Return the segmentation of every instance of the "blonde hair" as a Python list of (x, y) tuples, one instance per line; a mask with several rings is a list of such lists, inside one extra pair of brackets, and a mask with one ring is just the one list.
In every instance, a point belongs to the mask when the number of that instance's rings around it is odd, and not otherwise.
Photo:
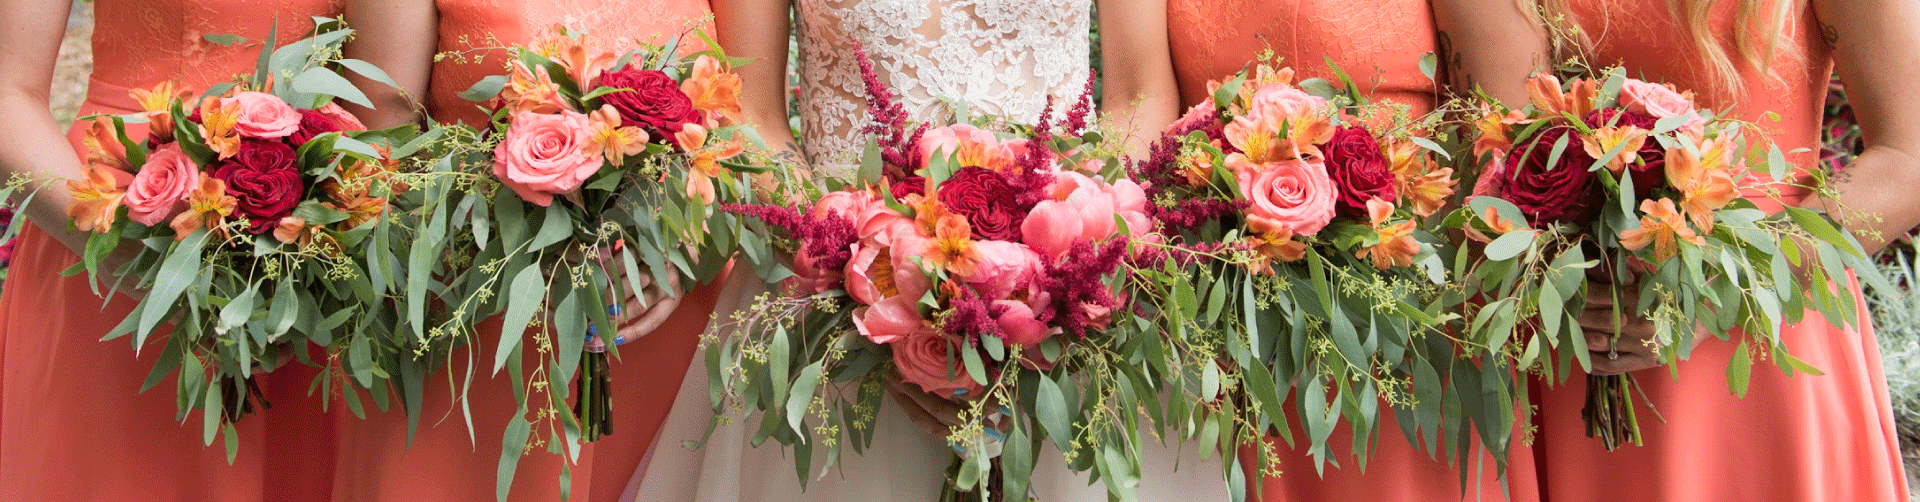
[[(1732, 99), (1739, 99), (1745, 86), (1740, 76), (1743, 67), (1773, 80), (1780, 79), (1771, 66), (1782, 57), (1796, 58), (1805, 57), (1800, 50), (1789, 46), (1789, 34), (1797, 30), (1798, 13), (1804, 6), (1804, 0), (1665, 0), (1671, 17), (1679, 28), (1684, 30), (1698, 59), (1706, 65), (1713, 89)], [(1591, 61), (1596, 39), (1588, 33), (1590, 28), (1581, 26), (1572, 18), (1568, 0), (1520, 0), (1533, 4), (1529, 10), (1551, 33), (1553, 55), (1559, 60), (1575, 57), (1590, 63), (1605, 64), (1610, 62)], [(1729, 1), (1737, 4), (1731, 48), (1713, 31), (1712, 12), (1716, 6)], [(1601, 25), (1598, 32), (1604, 35), (1607, 27)]]

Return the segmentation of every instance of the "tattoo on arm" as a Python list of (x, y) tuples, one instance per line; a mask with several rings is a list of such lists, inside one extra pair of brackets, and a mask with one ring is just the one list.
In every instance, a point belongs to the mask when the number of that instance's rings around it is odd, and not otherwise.
[(1839, 39), (1839, 35), (1837, 29), (1832, 25), (1822, 22), (1818, 22), (1821, 29), (1823, 38), (1829, 48), (1836, 47)]
[[(1437, 32), (1436, 41), (1436, 54), (1439, 60), (1435, 82), (1442, 87), (1452, 87), (1451, 92), (1455, 94), (1463, 94), (1471, 93), (1470, 83), (1471, 77), (1463, 72), (1463, 55), (1456, 50), (1449, 33), (1442, 30)], [(1442, 89), (1444, 94), (1448, 89)]]

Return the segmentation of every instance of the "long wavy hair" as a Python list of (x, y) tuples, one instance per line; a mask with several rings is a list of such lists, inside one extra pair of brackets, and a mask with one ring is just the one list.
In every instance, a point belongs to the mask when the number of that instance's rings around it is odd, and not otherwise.
[[(1665, 0), (1677, 28), (1685, 30), (1697, 58), (1706, 64), (1715, 90), (1732, 99), (1739, 99), (1745, 86), (1740, 77), (1742, 69), (1750, 69), (1770, 79), (1780, 79), (1771, 66), (1782, 57), (1793, 58), (1805, 57), (1801, 50), (1789, 44), (1789, 35), (1798, 29), (1799, 13), (1805, 8), (1805, 0)], [(1520, 0), (1551, 33), (1553, 55), (1560, 61), (1574, 56), (1590, 62), (1595, 42), (1592, 33), (1605, 33), (1606, 26), (1590, 27), (1580, 26), (1570, 13), (1570, 0)], [(1724, 40), (1714, 32), (1711, 17), (1715, 8), (1722, 3), (1735, 3), (1736, 14), (1732, 40)]]

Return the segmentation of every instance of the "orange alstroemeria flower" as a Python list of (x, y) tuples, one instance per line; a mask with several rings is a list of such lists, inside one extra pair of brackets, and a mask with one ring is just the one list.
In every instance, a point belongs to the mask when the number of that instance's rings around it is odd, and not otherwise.
[(1432, 215), (1444, 206), (1455, 191), (1457, 180), (1452, 178), (1452, 168), (1442, 168), (1426, 153), (1424, 148), (1410, 141), (1392, 141), (1386, 147), (1389, 170), (1393, 174), (1397, 193), (1411, 208), (1412, 212), (1423, 217)]
[(86, 124), (86, 132), (82, 142), (87, 151), (85, 161), (87, 165), (104, 167), (124, 172), (132, 172), (134, 167), (128, 164), (125, 147), (119, 140), (108, 117), (95, 117)]
[[(1482, 222), (1486, 225), (1493, 236), (1498, 236), (1518, 230), (1526, 230), (1530, 228), (1522, 221), (1517, 222), (1505, 219), (1498, 211), (1491, 207), (1487, 207), (1483, 210), (1476, 211)], [(1482, 232), (1473, 225), (1464, 225), (1463, 229), (1467, 237), (1480, 243), (1489, 243), (1494, 239)]]
[(187, 210), (176, 216), (171, 222), (171, 226), (176, 232), (175, 239), (179, 240), (196, 230), (204, 228), (219, 232), (226, 217), (230, 216), (237, 207), (237, 200), (227, 194), (225, 182), (201, 172), (196, 188), (189, 193)]
[(104, 233), (111, 227), (125, 194), (126, 181), (131, 179), (124, 173), (97, 164), (84, 167), (83, 178), (79, 180), (67, 180), (67, 187), (74, 202), (66, 211), (76, 228), (81, 231)]
[(1645, 144), (1648, 139), (1649, 131), (1628, 125), (1613, 127), (1601, 127), (1592, 129), (1592, 135), (1580, 135), (1584, 151), (1591, 157), (1597, 159), (1618, 147), (1620, 152), (1606, 164), (1607, 170), (1618, 176), (1630, 165), (1639, 160), (1638, 152)]
[(610, 105), (604, 105), (589, 115), (589, 133), (592, 144), (597, 145), (602, 156), (615, 166), (623, 165), (626, 157), (640, 154), (645, 151), (650, 137), (643, 129), (631, 126), (622, 126), (622, 120), (617, 110)]
[(718, 162), (738, 155), (744, 151), (744, 146), (739, 139), (733, 139), (711, 145), (707, 144), (707, 129), (697, 124), (685, 124), (681, 131), (675, 134), (676, 141), (686, 150), (689, 157), (688, 162), (687, 196), (711, 204), (716, 198), (713, 180), (725, 175), (724, 169)]
[(1560, 80), (1547, 73), (1541, 73), (1528, 80), (1527, 85), (1531, 102), (1535, 107), (1548, 114), (1557, 115), (1569, 114), (1577, 118), (1583, 118), (1593, 111), (1593, 102), (1597, 92), (1597, 84), (1594, 80), (1582, 78), (1574, 80), (1569, 91), (1562, 93)]
[(924, 253), (926, 262), (961, 277), (971, 276), (980, 259), (978, 252), (971, 237), (971, 229), (965, 217), (956, 213), (942, 211), (935, 223), (934, 238), (926, 240)]
[(1190, 148), (1182, 151), (1177, 160), (1184, 182), (1190, 186), (1199, 187), (1207, 185), (1212, 179), (1215, 166), (1212, 155), (1207, 151), (1197, 148)]
[(1645, 215), (1640, 220), (1641, 228), (1623, 230), (1620, 234), (1621, 244), (1629, 250), (1642, 250), (1650, 244), (1654, 246), (1654, 256), (1657, 261), (1664, 261), (1678, 254), (1677, 241), (1684, 241), (1697, 245), (1705, 245), (1704, 238), (1687, 226), (1671, 199), (1662, 198), (1657, 201), (1651, 200), (1642, 201), (1640, 208)]
[(568, 77), (583, 89), (592, 89), (601, 75), (617, 61), (617, 57), (612, 53), (590, 45), (578, 38), (561, 35), (554, 37), (552, 59), (567, 70)]
[(1697, 156), (1686, 148), (1676, 148), (1669, 152), (1665, 166), (1668, 180), (1681, 194), (1680, 210), (1702, 231), (1710, 231), (1715, 220), (1714, 212), (1739, 197), (1738, 187), (1723, 160), (1730, 157), (1731, 145), (1710, 144), (1702, 146), (1704, 156)]
[(691, 75), (682, 83), (681, 90), (692, 99), (693, 108), (701, 112), (706, 124), (709, 128), (736, 124), (743, 119), (743, 112), (739, 97), (742, 81), (738, 75), (731, 72), (726, 63), (707, 55), (700, 55), (695, 61)]
[(171, 111), (172, 104), (180, 95), (172, 81), (163, 81), (151, 89), (133, 89), (129, 92), (130, 96), (138, 105), (149, 122), (148, 135), (158, 142), (171, 141), (173, 136), (173, 125)]
[(240, 101), (215, 98), (210, 98), (201, 103), (200, 112), (201, 124), (199, 129), (208, 147), (218, 154), (218, 158), (225, 159), (237, 154), (241, 143), (241, 138), (236, 128), (241, 110)]
[(1306, 245), (1293, 239), (1294, 235), (1290, 227), (1280, 226), (1274, 232), (1256, 234), (1246, 237), (1245, 242), (1258, 254), (1249, 265), (1249, 271), (1259, 275), (1274, 275), (1272, 265), (1275, 261), (1282, 262), (1298, 261), (1305, 258)]
[(509, 81), (499, 93), (499, 98), (512, 113), (529, 112), (544, 114), (552, 114), (568, 108), (560, 93), (558, 85), (553, 82), (545, 67), (530, 68), (516, 60), (510, 64), (511, 70)]
[(1356, 251), (1356, 257), (1360, 259), (1370, 259), (1376, 268), (1383, 271), (1395, 266), (1406, 267), (1411, 266), (1413, 257), (1419, 253), (1419, 243), (1412, 236), (1416, 223), (1410, 220), (1392, 224), (1385, 223), (1395, 213), (1393, 204), (1374, 197), (1367, 202), (1369, 216), (1378, 240), (1376, 244), (1364, 247)]

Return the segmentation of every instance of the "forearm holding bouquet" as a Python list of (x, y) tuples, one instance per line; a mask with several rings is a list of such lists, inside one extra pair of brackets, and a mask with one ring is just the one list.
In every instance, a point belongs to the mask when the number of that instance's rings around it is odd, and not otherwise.
[[(92, 232), (80, 262), (68, 270), (111, 285), (109, 294), (123, 290), (141, 292), (135, 311), (105, 338), (130, 335), (134, 350), (144, 350), (157, 332), (165, 345), (142, 391), (176, 371), (181, 418), (194, 409), (202, 409), (207, 443), (223, 430), (230, 458), (237, 446), (231, 423), (265, 404), (250, 376), (295, 358), (309, 365), (306, 341), (325, 347), (359, 386), (374, 386), (376, 370), (367, 356), (376, 340), (393, 327), (394, 311), (383, 299), (399, 284), (391, 257), (403, 231), (388, 219), (388, 197), (405, 187), (393, 182), (390, 157), (418, 132), (408, 128), (370, 132), (334, 102), (336, 98), (367, 105), (364, 95), (339, 75), (340, 67), (390, 84), (384, 73), (364, 62), (339, 58), (339, 45), (353, 32), (335, 20), (317, 19), (313, 36), (276, 49), (273, 35), (265, 39), (257, 72), (189, 98), (168, 83), (132, 93), (144, 113), (86, 118), (87, 178), (68, 184), (77, 203), (71, 212), (76, 229)], [(142, 122), (149, 128), (144, 141), (130, 136), (125, 124)], [(246, 43), (229, 36), (208, 36), (223, 43)], [(325, 377), (315, 385), (332, 385)]]
[[(1788, 354), (1779, 342), (1780, 329), (1813, 310), (1835, 325), (1857, 322), (1856, 290), (1849, 287), (1850, 269), (1870, 271), (1857, 243), (1819, 212), (1781, 203), (1781, 194), (1819, 188), (1822, 177), (1814, 172), (1811, 187), (1799, 186), (1794, 168), (1755, 125), (1715, 116), (1669, 86), (1627, 78), (1618, 67), (1593, 78), (1578, 78), (1566, 83), (1544, 73), (1528, 81), (1532, 104), (1518, 111), (1492, 105), (1485, 109), (1475, 150), (1483, 168), (1469, 204), (1448, 219), (1486, 247), (1462, 278), (1488, 299), (1472, 323), (1476, 333), (1508, 345), (1517, 367), (1566, 378), (1576, 361), (1583, 370), (1593, 368), (1588, 342), (1576, 317), (1589, 304), (1587, 295), (1609, 294), (1616, 325), (1626, 316), (1646, 314), (1657, 332), (1650, 345), (1662, 363), (1683, 359), (1707, 336), (1739, 343), (1726, 369), (1731, 393), (1743, 396), (1754, 359), (1773, 359), (1786, 373), (1819, 371)], [(1640, 441), (1632, 374), (1589, 375), (1587, 432), (1609, 448)], [(1622, 291), (1637, 292), (1638, 304), (1622, 304)], [(1600, 355), (1618, 357), (1617, 336)]]
[[(715, 379), (716, 414), (760, 413), (754, 443), (770, 438), (792, 448), (801, 482), (814, 477), (818, 452), (830, 467), (849, 445), (856, 454), (872, 444), (876, 414), (890, 385), (904, 401), (945, 400), (964, 411), (947, 440), (958, 453), (943, 499), (1028, 500), (1028, 481), (1046, 440), (1066, 454), (1069, 469), (1092, 472), (1116, 498), (1133, 499), (1145, 431), (1192, 423), (1185, 407), (1164, 402), (1184, 384), (1197, 394), (1199, 366), (1212, 366), (1215, 357), (1161, 332), (1136, 313), (1128, 292), (1137, 263), (1150, 260), (1136, 244), (1150, 239), (1145, 195), (1107, 151), (1118, 148), (1087, 128), (1090, 97), (1075, 104), (1058, 125), (1041, 116), (1036, 126), (994, 124), (1011, 132), (997, 134), (968, 123), (914, 126), (861, 55), (874, 122), (866, 130), (872, 137), (855, 180), (798, 204), (729, 206), (729, 210), (754, 216), (781, 236), (770, 243), (791, 256), (790, 265), (765, 277), (791, 276), (782, 289), (715, 328), (706, 363)], [(748, 256), (773, 256), (775, 249), (749, 250)]]
[[(1452, 195), (1457, 181), (1435, 161), (1446, 153), (1428, 131), (1436, 118), (1410, 116), (1405, 105), (1367, 100), (1337, 67), (1340, 84), (1314, 78), (1293, 85), (1293, 71), (1261, 64), (1212, 85), (1212, 100), (1194, 106), (1165, 133), (1136, 172), (1154, 203), (1150, 212), (1170, 239), (1172, 260), (1186, 265), (1159, 278), (1175, 301), (1161, 306), (1169, 330), (1225, 347), (1219, 370), (1236, 399), (1208, 404), (1219, 427), (1230, 432), (1220, 446), (1259, 444), (1274, 429), (1291, 445), (1298, 441), (1322, 466), (1336, 451), (1326, 440), (1343, 421), (1354, 430), (1352, 451), (1366, 458), (1380, 413), (1395, 413), (1408, 441), (1433, 449), (1447, 443), (1452, 458), (1470, 457), (1471, 430), (1481, 430), (1481, 442), (1503, 454), (1512, 422), (1511, 396), (1485, 391), (1513, 378), (1505, 367), (1477, 362), (1485, 347), (1457, 337), (1452, 310), (1465, 296), (1448, 288), (1446, 258), (1454, 253), (1436, 235), (1438, 213)], [(1260, 456), (1261, 472), (1275, 476), (1277, 469), (1268, 450)], [(1306, 438), (1295, 440), (1288, 416), (1299, 416)]]
[[(512, 468), (530, 438), (547, 445), (551, 452), (578, 455), (577, 442), (610, 434), (609, 359), (617, 356), (619, 322), (633, 318), (622, 298), (646, 298), (648, 289), (679, 295), (681, 287), (712, 281), (725, 267), (741, 234), (740, 216), (718, 211), (717, 204), (753, 200), (747, 174), (763, 170), (740, 163), (748, 129), (737, 125), (739, 78), (730, 72), (731, 62), (718, 48), (686, 56), (678, 55), (679, 35), (664, 46), (644, 45), (614, 53), (594, 46), (580, 33), (559, 27), (528, 47), (512, 47), (511, 74), (485, 78), (462, 96), (494, 108), (485, 131), (462, 125), (445, 126), (433, 168), (418, 182), (427, 202), (417, 214), (422, 230), (410, 250), (404, 320), (423, 351), (469, 344), (474, 336), (498, 336), (490, 367), (512, 374), (521, 408), (508, 428), (500, 489), (504, 497)], [(476, 333), (476, 323), (504, 313), (497, 333)], [(474, 376), (448, 376), (462, 390)], [(576, 385), (570, 413), (565, 389), (570, 382)]]

